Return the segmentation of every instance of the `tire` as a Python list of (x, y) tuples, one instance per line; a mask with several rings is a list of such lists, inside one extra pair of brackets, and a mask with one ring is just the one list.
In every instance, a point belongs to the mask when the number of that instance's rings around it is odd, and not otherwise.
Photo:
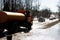
[(26, 22), (26, 24), (25, 22), (23, 26), (27, 28), (23, 31), (26, 33), (28, 33), (32, 28), (31, 29), (32, 24), (28, 22)]
[(5, 37), (4, 32), (3, 34), (4, 29), (0, 29), (3, 31), (0, 31), (0, 38)]
[(5, 36), (3, 32), (4, 32), (4, 25), (2, 24), (0, 24), (0, 38), (4, 37)]

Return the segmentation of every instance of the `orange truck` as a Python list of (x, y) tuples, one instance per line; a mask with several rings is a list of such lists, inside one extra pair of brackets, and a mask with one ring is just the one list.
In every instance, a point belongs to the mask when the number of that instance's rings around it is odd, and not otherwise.
[(8, 32), (8, 34), (11, 34), (22, 31), (25, 32), (29, 32), (32, 28), (31, 27), (33, 23), (32, 15), (30, 15), (30, 13), (28, 11), (20, 10), (16, 12), (10, 12), (4, 11), (0, 11), (0, 35), (1, 37), (4, 32), (4, 30), (5, 28)]

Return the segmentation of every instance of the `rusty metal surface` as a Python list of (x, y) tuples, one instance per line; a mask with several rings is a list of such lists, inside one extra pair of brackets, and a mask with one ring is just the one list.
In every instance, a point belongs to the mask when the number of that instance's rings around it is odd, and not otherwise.
[(2, 23), (6, 21), (7, 21), (7, 14), (4, 12), (0, 11), (0, 23)]
[(25, 20), (25, 15), (21, 13), (9, 12), (4, 12), (6, 11), (2, 12), (4, 11), (0, 11), (0, 23), (3, 23), (9, 20), (18, 20), (16, 21), (20, 20), (18, 21)]

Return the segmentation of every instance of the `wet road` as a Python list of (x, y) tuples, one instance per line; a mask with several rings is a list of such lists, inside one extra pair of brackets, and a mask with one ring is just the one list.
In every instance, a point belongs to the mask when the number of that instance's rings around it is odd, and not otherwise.
[[(32, 29), (29, 33), (25, 33), (21, 32), (19, 33), (13, 34), (13, 40), (60, 40), (60, 23), (58, 23), (55, 25), (49, 28), (45, 29), (41, 29), (41, 28), (43, 25), (43, 23), (36, 21), (34, 21), (34, 23), (32, 27)], [(6, 40), (6, 37), (2, 38), (0, 40)], [(41, 24), (40, 25), (40, 23), (41, 23)]]

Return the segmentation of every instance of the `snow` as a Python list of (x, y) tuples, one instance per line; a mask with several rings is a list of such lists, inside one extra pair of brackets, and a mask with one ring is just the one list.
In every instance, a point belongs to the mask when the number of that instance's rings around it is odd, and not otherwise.
[[(33, 22), (32, 29), (29, 33), (25, 33), (21, 32), (14, 34), (13, 35), (13, 40), (60, 40), (60, 26), (59, 28), (60, 23), (57, 24), (51, 27), (46, 29), (42, 29), (44, 25), (54, 21), (56, 20), (51, 20), (47, 19), (46, 20), (45, 22), (38, 22), (36, 17)], [(5, 39), (7, 38), (2, 38)], [(55, 19), (57, 20), (59, 19)]]

